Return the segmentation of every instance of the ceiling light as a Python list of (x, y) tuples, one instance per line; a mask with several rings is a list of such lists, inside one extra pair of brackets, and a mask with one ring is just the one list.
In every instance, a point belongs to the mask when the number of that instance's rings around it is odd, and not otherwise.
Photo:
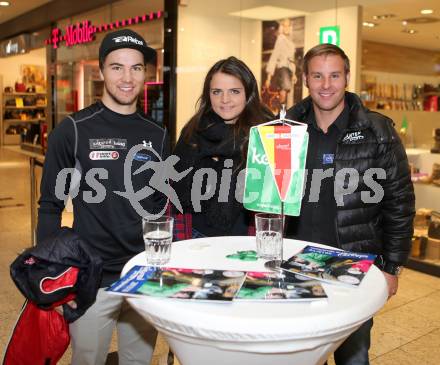
[(270, 6), (262, 6), (242, 10), (235, 12), (230, 13), (227, 15), (235, 16), (252, 19), (263, 20), (276, 20), (285, 18), (289, 18), (303, 16), (307, 14), (307, 13), (303, 11), (285, 8)]
[(0, 1), (0, 6), (5, 7), (9, 6), (10, 4), (10, 2), (8, 1)]
[(428, 24), (432, 23), (439, 22), (440, 20), (439, 18), (423, 16), (419, 16), (421, 17), (409, 18), (402, 20), (407, 22), (407, 24)]
[(407, 26), (408, 22), (405, 20), (401, 22), (403, 23), (402, 24), (403, 26)]
[(373, 18), (373, 19), (378, 20), (382, 20), (392, 18), (397, 16), (394, 14), (389, 13), (389, 14), (374, 15)]
[(423, 9), (419, 12), (424, 15), (432, 14), (434, 11), (431, 9)]
[(417, 33), (417, 30), (413, 29), (403, 29), (402, 32), (404, 33), (413, 34)]
[(377, 26), (378, 24), (376, 23), (364, 21), (363, 24), (363, 26), (372, 28)]

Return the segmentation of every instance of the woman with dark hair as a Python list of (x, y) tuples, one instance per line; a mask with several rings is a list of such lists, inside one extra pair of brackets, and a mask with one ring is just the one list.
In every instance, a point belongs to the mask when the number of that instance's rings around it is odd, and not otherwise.
[(248, 67), (240, 60), (232, 57), (218, 61), (209, 71), (205, 79), (202, 94), (198, 101), (198, 110), (185, 126), (173, 153), (181, 159), (176, 166), (177, 171), (191, 170), (188, 175), (173, 186), (179, 196), (184, 214), (176, 214), (175, 240), (209, 236), (240, 235), (251, 234), (253, 225), (250, 212), (246, 211), (240, 201), (244, 184), (244, 173), (239, 173), (245, 167), (249, 130), (253, 126), (270, 120), (273, 116), (267, 108), (261, 103), (256, 79)]

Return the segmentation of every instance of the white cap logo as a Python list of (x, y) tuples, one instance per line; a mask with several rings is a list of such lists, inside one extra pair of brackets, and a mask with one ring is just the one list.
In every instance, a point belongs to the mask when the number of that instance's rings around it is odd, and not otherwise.
[(143, 41), (139, 40), (136, 38), (129, 36), (120, 36), (112, 39), (115, 41), (113, 42), (118, 43), (123, 43), (121, 42), (129, 43), (133, 43), (138, 45), (142, 45), (144, 44)]

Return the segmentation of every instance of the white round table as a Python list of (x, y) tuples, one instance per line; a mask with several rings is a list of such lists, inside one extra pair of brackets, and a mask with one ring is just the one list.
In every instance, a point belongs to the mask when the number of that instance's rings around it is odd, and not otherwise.
[[(212, 303), (183, 300), (146, 297), (127, 297), (128, 302), (163, 334), (182, 365), (264, 365), (313, 365), (323, 364), (345, 338), (376, 313), (387, 301), (387, 287), (383, 274), (373, 265), (359, 287), (345, 287), (329, 284), (323, 284), (329, 299), (309, 302), (253, 302)], [(225, 258), (226, 256), (240, 250), (255, 250), (255, 237), (212, 237), (177, 242), (173, 243), (171, 261), (165, 266), (172, 267), (204, 269), (225, 269), (249, 271), (268, 271), (264, 267), (265, 260), (251, 261), (243, 261)], [(288, 258), (301, 249), (308, 243), (300, 241), (284, 239), (284, 259)], [(146, 258), (143, 252), (134, 257), (124, 266), (123, 274), (135, 265), (146, 265)]]

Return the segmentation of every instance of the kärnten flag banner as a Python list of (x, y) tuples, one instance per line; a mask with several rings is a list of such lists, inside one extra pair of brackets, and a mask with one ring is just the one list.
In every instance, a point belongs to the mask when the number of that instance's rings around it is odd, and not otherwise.
[(285, 203), (282, 211), (287, 215), (296, 216), (300, 214), (301, 203), (303, 191), (306, 159), (308, 142), (307, 125), (296, 125), (285, 124), (281, 125), (263, 125), (252, 127), (250, 131), (243, 202), (245, 208), (252, 211), (281, 214), (281, 202)]

